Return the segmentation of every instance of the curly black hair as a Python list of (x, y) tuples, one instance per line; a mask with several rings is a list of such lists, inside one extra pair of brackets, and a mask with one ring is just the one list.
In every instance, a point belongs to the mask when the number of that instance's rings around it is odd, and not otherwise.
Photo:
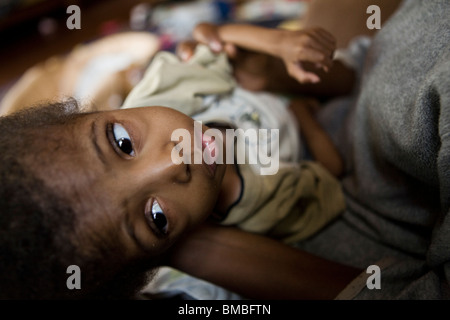
[[(132, 299), (138, 291), (150, 278), (156, 263), (148, 260), (125, 261), (121, 247), (112, 239), (100, 239), (94, 244), (95, 250), (80, 250), (81, 243), (77, 237), (75, 230), (81, 214), (68, 195), (50, 186), (38, 172), (48, 169), (51, 163), (45, 153), (50, 150), (42, 146), (49, 139), (56, 140), (60, 137), (50, 137), (48, 129), (57, 126), (69, 126), (87, 113), (83, 112), (75, 100), (69, 99), (65, 101), (29, 108), (0, 118), (0, 211), (0, 299), (117, 299), (121, 298)], [(67, 268), (74, 264), (80, 267), (82, 284), (81, 289), (68, 289), (66, 282), (69, 276)]]

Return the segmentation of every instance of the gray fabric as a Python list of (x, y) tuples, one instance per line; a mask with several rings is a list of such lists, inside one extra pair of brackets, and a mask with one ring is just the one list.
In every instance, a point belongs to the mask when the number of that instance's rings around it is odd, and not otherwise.
[[(376, 36), (366, 56), (360, 91), (355, 97), (349, 97), (340, 102), (352, 103), (349, 110), (343, 111), (342, 103), (332, 102), (337, 109), (346, 119), (335, 136), (347, 163), (347, 173), (343, 180), (348, 209), (341, 218), (308, 240), (298, 244), (298, 247), (325, 257), (363, 269), (362, 276), (354, 281), (339, 297), (347, 299), (450, 299), (450, 214), (450, 45), (450, 0), (409, 0), (402, 3), (401, 7)], [(366, 268), (374, 263), (381, 266), (381, 289), (368, 289), (365, 282), (367, 277)]]

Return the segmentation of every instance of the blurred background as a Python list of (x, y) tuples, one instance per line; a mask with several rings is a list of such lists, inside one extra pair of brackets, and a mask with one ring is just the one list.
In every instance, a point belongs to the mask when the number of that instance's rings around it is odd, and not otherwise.
[[(161, 49), (173, 50), (176, 42), (188, 37), (196, 23), (203, 21), (224, 22), (239, 21), (274, 25), (289, 18), (296, 19), (305, 11), (307, 0), (198, 0), (194, 1), (154, 0), (141, 1), (135, 0), (0, 0), (0, 101), (9, 88), (31, 67), (53, 56), (65, 55), (81, 44), (85, 44), (115, 33), (126, 31), (147, 31), (158, 36)], [(77, 5), (80, 9), (81, 29), (68, 29), (65, 22), (72, 14), (66, 12), (69, 5)]]
[[(217, 23), (239, 22), (291, 29), (320, 26), (331, 32), (337, 39), (337, 48), (345, 48), (351, 39), (359, 35), (372, 36), (376, 31), (367, 28), (366, 23), (368, 16), (366, 10), (369, 5), (378, 5), (381, 9), (381, 24), (385, 22), (396, 9), (402, 0), (183, 0), (0, 0), (0, 115), (45, 101), (56, 100), (69, 96), (106, 109), (120, 107), (123, 100), (139, 80), (154, 54), (159, 50), (173, 51), (179, 41), (189, 39), (196, 24), (205, 21)], [(80, 14), (79, 29), (68, 29), (67, 22), (75, 13), (67, 8), (76, 4)]]

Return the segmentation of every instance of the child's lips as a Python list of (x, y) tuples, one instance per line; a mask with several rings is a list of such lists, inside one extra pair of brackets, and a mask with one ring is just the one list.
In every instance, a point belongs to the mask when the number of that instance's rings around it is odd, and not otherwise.
[(203, 157), (208, 158), (208, 162), (206, 162), (206, 159), (202, 159), (205, 160), (203, 162), (213, 177), (215, 175), (216, 167), (217, 167), (216, 160), (216, 145), (215, 140), (208, 136), (203, 134), (202, 137), (202, 145)]

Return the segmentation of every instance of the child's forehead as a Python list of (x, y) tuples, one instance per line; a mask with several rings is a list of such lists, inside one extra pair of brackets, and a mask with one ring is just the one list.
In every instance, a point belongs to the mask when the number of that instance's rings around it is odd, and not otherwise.
[(94, 155), (91, 144), (91, 130), (88, 124), (93, 121), (88, 117), (84, 117), (79, 119), (74, 123), (45, 127), (40, 130), (34, 139), (33, 143), (35, 152), (32, 156), (31, 163), (37, 173), (47, 180), (52, 184), (56, 184), (65, 185), (70, 184), (74, 186), (86, 180), (83, 184), (88, 186), (90, 181), (97, 176), (98, 166), (96, 164)]

